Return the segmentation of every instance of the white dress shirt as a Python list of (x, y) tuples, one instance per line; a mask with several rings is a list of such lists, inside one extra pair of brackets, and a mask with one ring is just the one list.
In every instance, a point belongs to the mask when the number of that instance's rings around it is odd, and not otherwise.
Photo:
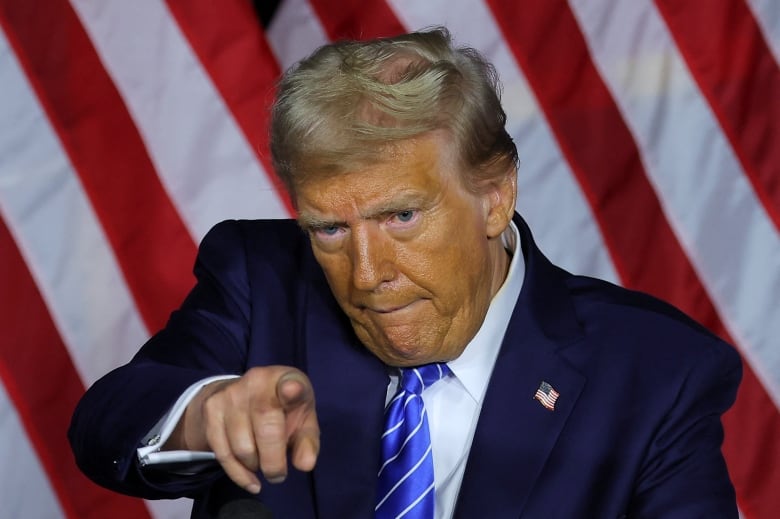
[[(503, 235), (505, 247), (512, 256), (506, 280), (492, 300), (482, 326), (458, 358), (447, 363), (454, 376), (447, 377), (426, 388), (421, 394), (428, 416), (432, 445), (435, 487), (435, 519), (448, 519), (452, 517), (483, 400), (493, 368), (522, 286), (525, 272), (524, 260), (519, 248), (520, 235), (513, 222)], [(388, 387), (386, 405), (391, 400), (397, 390), (398, 374), (394, 374)]]
[[(520, 235), (512, 221), (502, 237), (506, 249), (512, 256), (506, 280), (491, 301), (483, 324), (460, 356), (447, 364), (454, 376), (447, 377), (425, 389), (422, 396), (428, 415), (432, 444), (436, 498), (435, 519), (448, 519), (452, 517), (483, 400), (493, 368), (522, 286), (526, 267), (520, 249)], [(209, 377), (194, 384), (184, 392), (171, 409), (155, 426), (144, 439), (145, 445), (136, 451), (142, 465), (186, 463), (177, 473), (185, 473), (188, 463), (215, 459), (212, 452), (160, 451), (160, 446), (166, 442), (189, 402), (204, 385), (219, 380), (238, 377), (234, 375)], [(398, 374), (392, 375), (387, 391), (387, 404), (395, 393), (398, 382)]]

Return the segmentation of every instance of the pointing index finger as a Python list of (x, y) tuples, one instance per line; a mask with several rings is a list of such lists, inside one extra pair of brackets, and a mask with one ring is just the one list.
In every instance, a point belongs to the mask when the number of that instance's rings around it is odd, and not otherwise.
[(298, 371), (291, 371), (281, 376), (277, 384), (277, 397), (287, 417), (288, 447), (289, 445), (293, 465), (300, 470), (309, 471), (313, 469), (319, 452), (319, 428), (316, 414), (314, 392), (311, 383), (305, 375)]

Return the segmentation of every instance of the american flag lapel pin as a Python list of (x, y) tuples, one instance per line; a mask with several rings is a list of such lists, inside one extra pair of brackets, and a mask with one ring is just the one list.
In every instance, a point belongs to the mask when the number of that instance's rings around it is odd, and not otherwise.
[(547, 410), (554, 410), (556, 401), (560, 395), (547, 381), (541, 381), (539, 388), (535, 391), (534, 399), (540, 402)]

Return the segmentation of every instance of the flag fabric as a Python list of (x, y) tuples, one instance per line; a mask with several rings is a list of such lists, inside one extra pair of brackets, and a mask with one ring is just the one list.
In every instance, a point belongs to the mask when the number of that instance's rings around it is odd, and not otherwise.
[(547, 409), (553, 411), (555, 408), (555, 404), (560, 394), (548, 383), (544, 381), (541, 382), (539, 387), (536, 391), (533, 398), (539, 402), (543, 406)]
[(227, 218), (284, 218), (293, 213), (269, 166), (266, 130), (268, 107), (278, 73), (323, 43), (339, 38), (384, 36), (435, 25), (446, 25), (459, 43), (478, 48), (495, 64), (501, 77), (509, 130), (519, 147), (519, 207), (549, 258), (566, 268), (646, 291), (671, 302), (740, 349), (745, 371), (735, 406), (724, 418), (724, 452), (743, 516), (748, 519), (780, 518), (780, 151), (780, 3), (776, 0), (427, 0), (287, 0), (280, 2), (264, 28), (247, 0), (0, 0), (0, 419), (0, 516), (22, 518), (185, 517), (188, 500), (149, 502), (117, 495), (94, 486), (76, 469), (64, 434), (74, 405), (86, 386), (130, 357), (151, 333), (160, 328), (194, 282), (191, 269), (199, 240), (214, 223)]

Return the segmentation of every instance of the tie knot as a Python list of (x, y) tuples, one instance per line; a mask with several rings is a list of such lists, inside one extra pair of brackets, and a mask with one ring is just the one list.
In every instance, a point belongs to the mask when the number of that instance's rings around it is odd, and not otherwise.
[(451, 372), (447, 365), (442, 363), (434, 363), (411, 368), (401, 368), (401, 374), (400, 387), (408, 392), (420, 395), (424, 389), (444, 377), (449, 375)]

